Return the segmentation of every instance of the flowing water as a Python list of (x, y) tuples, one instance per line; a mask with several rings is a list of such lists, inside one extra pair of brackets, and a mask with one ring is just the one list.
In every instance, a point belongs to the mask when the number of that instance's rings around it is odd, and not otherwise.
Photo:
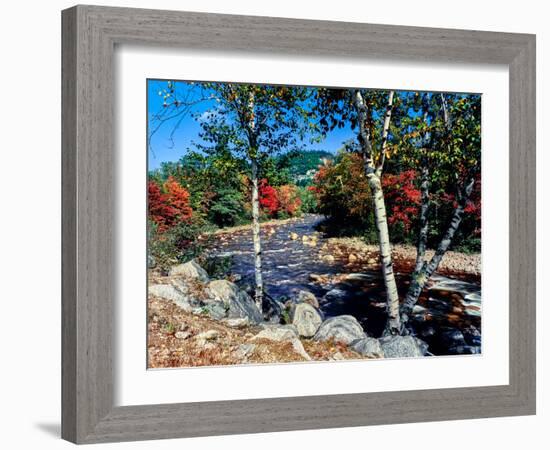
[[(367, 334), (376, 337), (382, 333), (385, 323), (385, 294), (383, 282), (377, 264), (349, 263), (347, 254), (340, 254), (333, 258), (320, 258), (320, 248), (327, 239), (314, 229), (323, 218), (316, 215), (307, 215), (300, 219), (280, 224), (261, 226), (263, 274), (265, 289), (272, 297), (283, 300), (294, 296), (301, 289), (316, 294), (325, 317), (347, 314), (353, 315), (361, 323)], [(478, 279), (464, 274), (453, 274), (448, 276), (435, 275), (416, 306), (411, 320), (414, 333), (429, 344), (429, 353), (437, 355), (481, 353), (481, 287)], [(218, 234), (211, 255), (231, 257), (232, 264), (231, 272), (241, 277), (240, 284), (244, 287), (253, 285), (254, 271), (251, 230), (246, 230)], [(396, 262), (394, 269), (401, 299), (407, 291), (410, 268)], [(317, 236), (314, 242), (310, 236)], [(305, 235), (307, 242), (301, 241)], [(294, 239), (289, 237), (295, 232)]]

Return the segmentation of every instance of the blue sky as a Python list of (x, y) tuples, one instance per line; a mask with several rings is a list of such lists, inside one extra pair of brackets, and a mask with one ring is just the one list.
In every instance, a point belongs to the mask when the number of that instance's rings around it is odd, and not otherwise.
[[(200, 125), (194, 116), (199, 115), (208, 110), (216, 107), (216, 102), (212, 100), (201, 100), (197, 88), (186, 82), (178, 81), (176, 92), (180, 99), (184, 96), (186, 100), (197, 100), (196, 104), (191, 107), (187, 113), (167, 120), (158, 128), (152, 124), (151, 119), (153, 115), (163, 111), (163, 95), (159, 95), (167, 86), (167, 80), (147, 80), (149, 134), (151, 134), (150, 145), (148, 149), (148, 169), (153, 170), (160, 167), (161, 163), (167, 161), (177, 161), (190, 150), (194, 150), (193, 142), (200, 142), (199, 133), (201, 129)], [(341, 129), (336, 129), (328, 134), (320, 143), (307, 144), (303, 147), (310, 150), (323, 150), (334, 153), (342, 147), (342, 143), (356, 136), (349, 126)]]

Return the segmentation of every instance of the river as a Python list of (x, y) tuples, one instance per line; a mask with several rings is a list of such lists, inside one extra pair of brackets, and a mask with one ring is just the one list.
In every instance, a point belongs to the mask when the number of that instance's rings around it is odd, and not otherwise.
[[(284, 223), (261, 226), (263, 273), (265, 288), (272, 297), (279, 299), (292, 298), (296, 292), (303, 289), (312, 292), (319, 300), (321, 310), (326, 317), (349, 314), (357, 318), (367, 334), (376, 337), (382, 333), (385, 322), (385, 293), (380, 271), (366, 265), (350, 265), (346, 255), (339, 255), (335, 258), (320, 258), (319, 250), (327, 238), (320, 233), (316, 233), (315, 227), (323, 218), (317, 215), (306, 215), (302, 218)], [(436, 355), (481, 354), (481, 282), (465, 274), (455, 273), (444, 276), (436, 273), (416, 306), (411, 321), (414, 333), (429, 344), (429, 353)], [(253, 285), (254, 271), (251, 230), (247, 229), (216, 235), (214, 247), (209, 251), (212, 255), (231, 258), (231, 272), (240, 276), (240, 285)], [(410, 280), (406, 269), (395, 266), (396, 278), (401, 299), (406, 292)], [(302, 236), (317, 236), (315, 245), (304, 244)], [(289, 238), (294, 233), (295, 240)]]

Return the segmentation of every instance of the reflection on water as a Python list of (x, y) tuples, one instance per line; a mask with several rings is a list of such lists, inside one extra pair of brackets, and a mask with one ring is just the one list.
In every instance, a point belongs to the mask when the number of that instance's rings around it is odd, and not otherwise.
[[(369, 335), (377, 337), (382, 333), (385, 322), (385, 294), (383, 282), (379, 271), (368, 267), (349, 266), (347, 258), (334, 258), (333, 262), (319, 258), (319, 248), (325, 241), (323, 235), (315, 232), (315, 227), (321, 220), (321, 216), (307, 215), (302, 219), (278, 225), (265, 225), (261, 229), (263, 275), (267, 292), (274, 298), (291, 298), (299, 290), (306, 289), (318, 297), (321, 309), (326, 317), (344, 314), (350, 314), (357, 318)], [(481, 353), (481, 288), (479, 282), (468, 277), (454, 274), (453, 278), (435, 275), (428, 290), (423, 294), (413, 312), (412, 325), (415, 333), (429, 344), (429, 351), (435, 355)], [(254, 272), (251, 230), (217, 235), (217, 243), (210, 253), (220, 256), (232, 256), (232, 273), (240, 275), (242, 285), (253, 284)], [(398, 289), (402, 299), (408, 287), (408, 268), (395, 266)], [(301, 237), (317, 235), (315, 240), (304, 243)], [(296, 234), (294, 240), (289, 237), (292, 233)]]

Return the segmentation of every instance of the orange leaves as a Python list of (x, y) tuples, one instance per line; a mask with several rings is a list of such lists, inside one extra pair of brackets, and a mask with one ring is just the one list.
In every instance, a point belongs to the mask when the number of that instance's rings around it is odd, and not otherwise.
[(167, 181), (161, 187), (154, 181), (150, 180), (148, 183), (148, 211), (149, 219), (157, 224), (159, 231), (165, 231), (182, 221), (188, 221), (192, 215), (192, 209), (189, 204), (189, 192), (179, 184), (173, 177), (169, 177)]
[(299, 210), (301, 205), (301, 199), (300, 199), (297, 187), (294, 185), (282, 185), (277, 188), (277, 196), (279, 203), (281, 211), (285, 213), (290, 216), (294, 216)]
[(192, 210), (189, 204), (189, 192), (179, 184), (173, 177), (169, 177), (167, 181), (164, 184), (164, 188), (168, 196), (169, 203), (176, 211), (177, 219), (184, 221), (190, 218), (192, 214)]

